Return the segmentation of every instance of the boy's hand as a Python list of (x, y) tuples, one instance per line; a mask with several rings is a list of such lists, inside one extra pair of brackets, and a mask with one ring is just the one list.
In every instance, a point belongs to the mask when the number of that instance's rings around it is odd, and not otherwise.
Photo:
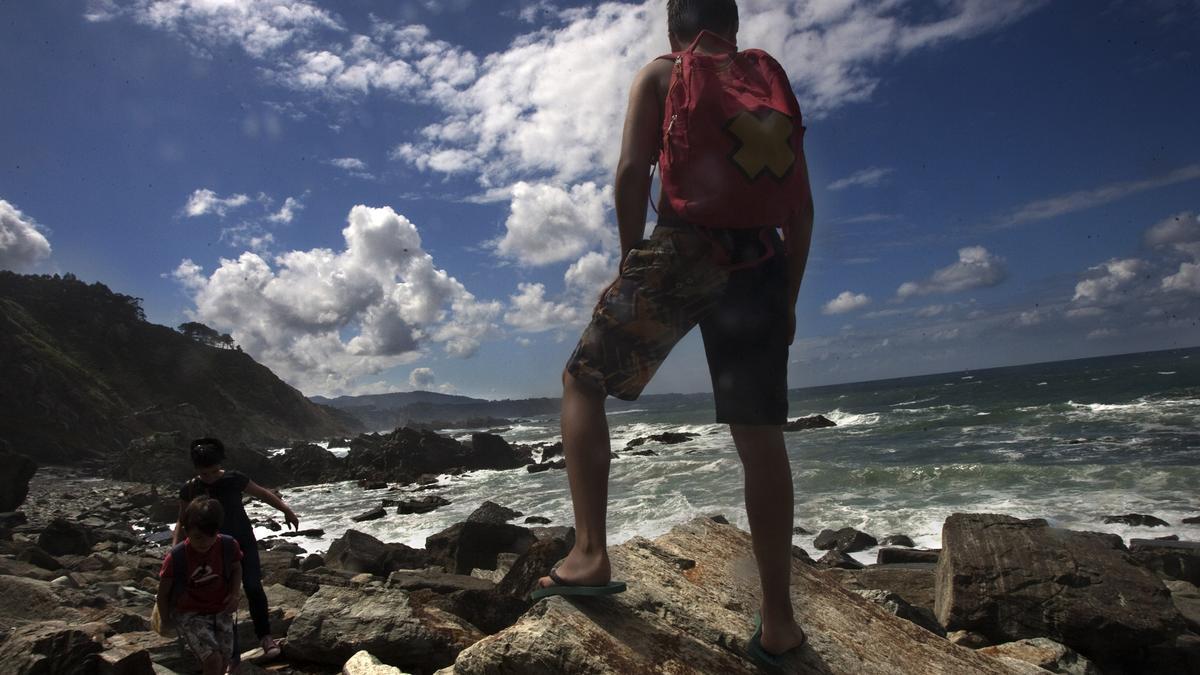
[(238, 608), (240, 601), (240, 592), (235, 591), (227, 596), (225, 602), (223, 609), (224, 613), (234, 613)]
[(294, 511), (289, 508), (284, 511), (285, 523), (290, 527), (298, 531), (299, 527), (299, 520)]

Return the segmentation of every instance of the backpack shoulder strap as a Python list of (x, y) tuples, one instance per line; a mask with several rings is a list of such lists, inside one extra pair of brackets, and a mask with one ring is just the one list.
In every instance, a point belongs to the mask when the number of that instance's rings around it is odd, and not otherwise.
[(227, 583), (231, 580), (232, 574), (232, 567), (234, 563), (234, 554), (236, 549), (233, 538), (227, 535), (221, 534), (218, 535), (222, 550), (222, 571), (224, 579)]
[(182, 542), (172, 547), (168, 555), (171, 562), (172, 577), (170, 609), (173, 611), (179, 596), (183, 593), (186, 587), (187, 564), (186, 555), (186, 543)]

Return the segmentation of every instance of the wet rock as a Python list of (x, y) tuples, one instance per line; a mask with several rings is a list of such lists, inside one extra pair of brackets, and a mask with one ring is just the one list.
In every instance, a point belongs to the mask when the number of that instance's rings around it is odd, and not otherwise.
[(819, 428), (834, 427), (838, 425), (821, 414), (789, 421), (783, 425), (783, 431), (788, 432)]
[(930, 550), (922, 550), (903, 548), (894, 548), (888, 547), (879, 549), (877, 553), (877, 564), (920, 563), (936, 563), (940, 554), (940, 549)]
[(849, 527), (845, 527), (838, 530), (823, 529), (814, 540), (814, 547), (820, 550), (835, 550), (847, 553), (857, 552), (877, 545), (877, 540), (870, 535)]
[(425, 496), (426, 497), (401, 500), (397, 502), (397, 514), (401, 515), (410, 514), (418, 514), (427, 513), (443, 506), (450, 505), (450, 501), (438, 495)]
[(529, 473), (538, 473), (550, 470), (552, 467), (552, 463), (534, 463), (526, 465), (526, 471)]
[(530, 454), (527, 450), (512, 446), (500, 436), (488, 433), (473, 433), (470, 442), (470, 454), (467, 462), (462, 465), (469, 469), (484, 469), (503, 470), (517, 468), (531, 460)]
[(4, 448), (0, 448), (0, 466), (5, 468), (0, 474), (0, 512), (13, 512), (23, 504), (28, 493), (29, 482), (38, 469), (35, 462), (27, 456), (10, 451)]
[[(453, 667), (456, 675), (513, 672), (534, 675), (568, 672), (595, 673), (717, 673), (737, 675), (761, 672), (744, 654), (746, 638), (753, 632), (759, 590), (749, 533), (699, 517), (652, 541), (637, 537), (610, 549), (614, 577), (629, 582), (629, 592), (589, 602), (573, 602), (556, 596), (536, 604), (513, 625), (463, 651)], [(794, 603), (798, 621), (816, 638), (789, 660), (788, 672), (922, 674), (932, 672), (992, 675), (1021, 673), (1002, 661), (959, 648), (843, 589), (823, 573), (796, 560), (792, 570)], [(689, 559), (695, 564), (683, 570), (674, 560)]]
[(0, 662), (4, 667), (4, 671), (13, 675), (47, 675), (59, 673), (86, 673), (92, 669), (95, 657), (104, 649), (92, 633), (60, 621), (45, 621), (16, 628), (5, 642), (0, 645)]
[(926, 608), (914, 606), (898, 594), (891, 591), (871, 589), (854, 591), (858, 595), (882, 607), (890, 613), (898, 617), (909, 621), (941, 637), (945, 637), (946, 631), (937, 621), (932, 611)]
[[(647, 437), (641, 437), (633, 439), (627, 443), (626, 448), (638, 447), (650, 441), (653, 441), (665, 445), (679, 444), (693, 439), (699, 436), (699, 434), (687, 432), (667, 432), (659, 434), (651, 435)], [(631, 454), (639, 454), (637, 453), (628, 453)]]
[(491, 501), (484, 501), (477, 509), (468, 516), (467, 521), (482, 523), (503, 524), (523, 515), (522, 513), (508, 508)]
[(651, 449), (643, 449), (645, 450), (632, 451), (625, 453), (630, 456), (658, 456), (658, 453)]
[(325, 534), (325, 529), (314, 528), (316, 529), (307, 529), (287, 532), (283, 532), (281, 536), (288, 537), (322, 538)]
[(375, 508), (351, 518), (352, 521), (357, 522), (363, 522), (380, 519), (386, 516), (386, 510), (382, 507), (377, 507)]
[(879, 542), (879, 546), (902, 546), (911, 548), (916, 546), (913, 541), (909, 536), (899, 534), (884, 536)]
[(363, 489), (371, 491), (378, 490), (382, 490), (388, 488), (389, 486), (387, 482), (382, 480), (364, 479), (360, 479), (358, 482), (358, 486)]
[(1200, 524), (1200, 516), (1196, 516), (1194, 517), (1190, 517), (1182, 519), (1182, 523), (1187, 524)]
[(525, 518), (524, 523), (527, 524), (548, 524), (552, 522), (549, 518), (538, 516), (530, 516)]
[(811, 531), (803, 527), (799, 526), (795, 526), (793, 529), (793, 534), (798, 535), (804, 535), (811, 534)]
[(1171, 637), (1183, 630), (1183, 621), (1157, 576), (1132, 562), (1116, 535), (1050, 528), (1044, 519), (1020, 520), (1008, 516), (988, 514), (954, 514), (947, 519), (942, 530), (942, 553), (938, 561), (935, 613), (947, 630), (975, 630), (998, 643), (1045, 636), (1072, 647), (1096, 661), (1108, 661)]
[(1046, 638), (1032, 638), (983, 647), (978, 651), (997, 657), (1005, 656), (1030, 663), (1050, 672), (1074, 675), (1104, 675), (1101, 671), (1087, 659), (1067, 646)]
[(475, 522), (460, 522), (426, 539), (426, 548), (431, 562), (443, 566), (447, 571), (458, 574), (469, 574), (473, 568), (496, 569), (497, 555), (503, 552), (523, 554), (537, 539), (528, 529), (513, 525)]
[(272, 462), (285, 479), (283, 484), (288, 486), (309, 485), (333, 482), (345, 478), (345, 467), (343, 461), (325, 448), (315, 444), (301, 444), (291, 448), (287, 452), (272, 458)]
[(815, 564), (820, 567), (850, 569), (860, 569), (866, 566), (864, 564), (856, 560), (848, 554), (837, 550), (831, 550), (817, 560)]
[(1152, 515), (1140, 514), (1126, 514), (1124, 515), (1112, 515), (1104, 516), (1103, 521), (1104, 524), (1122, 524), (1145, 527), (1168, 526), (1170, 524)]
[(1131, 539), (1129, 547), (1131, 556), (1139, 564), (1153, 571), (1162, 578), (1186, 581), (1194, 585), (1200, 585), (1200, 542), (1179, 542), (1141, 539)]
[(385, 664), (426, 672), (450, 665), (462, 649), (485, 637), (478, 630), (455, 615), (432, 607), (417, 607), (410, 603), (409, 595), (399, 590), (366, 588), (356, 591), (324, 586), (309, 598), (289, 630), (285, 653), (289, 658), (340, 666), (360, 651), (367, 650)]
[(496, 585), (492, 582), (466, 575), (449, 574), (444, 572), (423, 570), (399, 570), (389, 575), (386, 586), (410, 592), (425, 589), (441, 594), (447, 594), (466, 589), (479, 590), (491, 590)]
[(1155, 537), (1155, 540), (1166, 541), (1179, 541), (1180, 539), (1177, 535), (1171, 534), (1173, 535), (1168, 535), (1160, 537)]
[(38, 537), (38, 546), (51, 555), (85, 555), (90, 552), (95, 541), (92, 531), (64, 518), (56, 518), (48, 524)]
[(562, 456), (563, 452), (563, 445), (561, 441), (543, 447), (541, 455), (541, 461), (546, 462), (556, 456)]
[(356, 574), (365, 572), (384, 577), (398, 569), (411, 569), (424, 567), (427, 558), (425, 552), (396, 543), (386, 544), (371, 536), (354, 530), (349, 530), (332, 544), (324, 557), (327, 567)]

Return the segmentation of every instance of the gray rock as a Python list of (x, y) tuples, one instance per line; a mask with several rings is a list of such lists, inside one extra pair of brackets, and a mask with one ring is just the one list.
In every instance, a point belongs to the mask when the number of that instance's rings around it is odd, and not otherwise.
[[(736, 528), (699, 517), (652, 541), (638, 537), (609, 549), (614, 578), (628, 581), (629, 591), (607, 598), (573, 602), (557, 596), (537, 603), (512, 626), (464, 650), (455, 663), (454, 675), (517, 673), (531, 675), (571, 673), (717, 673), (736, 675), (761, 672), (744, 654), (746, 640), (752, 634), (760, 593), (750, 536)], [(931, 673), (993, 675), (1027, 672), (988, 656), (961, 649), (847, 591), (820, 571), (798, 561), (793, 562), (793, 601), (798, 621), (811, 635), (810, 643), (789, 659), (788, 672), (912, 675)], [(692, 566), (680, 566), (679, 560), (692, 560)]]
[(906, 563), (881, 566), (877, 565), (856, 570), (830, 569), (824, 572), (849, 590), (865, 590), (872, 589), (892, 591), (898, 594), (913, 605), (932, 611), (934, 607), (935, 589), (935, 565), (927, 563)]
[(407, 593), (398, 590), (369, 588), (354, 590), (324, 587), (310, 597), (288, 631), (285, 653), (289, 658), (340, 666), (360, 651), (366, 650), (386, 664), (424, 672), (450, 665), (462, 649), (485, 637), (477, 629), (450, 613), (431, 607), (413, 607)]
[(866, 566), (852, 557), (848, 554), (837, 550), (831, 550), (817, 560), (815, 564), (819, 567), (851, 569), (861, 569)]
[(65, 589), (56, 588), (49, 582), (10, 576), (0, 576), (0, 624), (9, 626), (54, 619), (75, 622), (82, 620), (80, 613), (67, 606), (68, 602), (64, 597)]
[(909, 621), (941, 637), (945, 637), (946, 631), (937, 621), (932, 611), (928, 609), (912, 605), (899, 595), (891, 591), (873, 589), (853, 591), (858, 595), (882, 607), (895, 616)]
[(1200, 634), (1200, 590), (1194, 585), (1185, 581), (1175, 580), (1166, 580), (1164, 583), (1170, 592), (1172, 601), (1187, 622), (1193, 632)]
[(1084, 656), (1064, 645), (1047, 638), (1032, 638), (983, 647), (979, 652), (998, 657), (1008, 657), (1033, 664), (1047, 671), (1069, 675), (1103, 675), (1102, 671)]
[(357, 653), (342, 666), (342, 675), (406, 675), (400, 669), (384, 664), (365, 650)]
[(418, 514), (430, 512), (442, 506), (449, 505), (451, 502), (443, 497), (434, 495), (424, 497), (397, 501), (397, 515), (414, 514)]
[(11, 675), (41, 675), (87, 673), (93, 667), (95, 656), (102, 651), (102, 645), (95, 639), (95, 634), (77, 626), (71, 626), (61, 621), (48, 621), (18, 627), (0, 647), (0, 662), (4, 668), (4, 672)]
[(394, 572), (388, 577), (387, 586), (393, 588), (410, 592), (418, 590), (427, 589), (440, 594), (446, 594), (465, 589), (484, 590), (492, 590), (496, 585), (492, 582), (465, 575), (450, 574), (436, 571), (408, 570), (399, 570)]
[(497, 555), (504, 552), (521, 554), (528, 550), (536, 540), (535, 535), (525, 528), (509, 524), (494, 524), (468, 521), (458, 523), (427, 538), (426, 547), (430, 562), (441, 565), (449, 572), (468, 575), (474, 568), (495, 569), (497, 565)]
[(1186, 581), (1194, 585), (1200, 585), (1200, 542), (1132, 539), (1129, 547), (1132, 558), (1139, 564), (1153, 571), (1161, 578)]
[(91, 552), (92, 547), (95, 543), (95, 538), (91, 530), (71, 521), (61, 518), (56, 518), (45, 527), (39, 536), (37, 543), (40, 548), (52, 555), (85, 555)]
[(1050, 528), (1044, 519), (1020, 520), (1008, 516), (988, 514), (952, 514), (942, 529), (942, 554), (937, 565), (936, 618), (949, 630), (973, 630), (985, 634), (995, 643), (1046, 636), (1073, 648), (1102, 663), (1172, 637), (1185, 627), (1162, 584), (1151, 572), (1132, 563), (1116, 535)]
[(491, 501), (485, 501), (473, 512), (468, 516), (467, 521), (473, 522), (499, 524), (503, 524), (523, 515), (522, 513), (508, 508)]
[(870, 535), (849, 527), (845, 527), (836, 531), (829, 529), (823, 529), (814, 540), (814, 547), (820, 550), (836, 550), (846, 553), (857, 552), (877, 545), (877, 540)]
[(834, 427), (838, 425), (822, 415), (816, 415), (809, 417), (796, 419), (788, 422), (783, 425), (783, 431), (787, 432), (821, 428)]
[(923, 550), (904, 548), (885, 547), (877, 550), (877, 564), (918, 563), (936, 563), (940, 554), (940, 550)]
[(397, 569), (410, 569), (424, 567), (426, 559), (425, 552), (408, 547), (402, 544), (386, 544), (371, 536), (354, 530), (348, 530), (344, 535), (333, 543), (325, 555), (325, 565), (332, 569), (347, 571), (355, 574), (365, 572), (384, 577)]
[(1126, 514), (1124, 515), (1108, 515), (1103, 518), (1103, 524), (1125, 524), (1133, 526), (1148, 527), (1169, 526), (1169, 523), (1151, 515), (1141, 514)]

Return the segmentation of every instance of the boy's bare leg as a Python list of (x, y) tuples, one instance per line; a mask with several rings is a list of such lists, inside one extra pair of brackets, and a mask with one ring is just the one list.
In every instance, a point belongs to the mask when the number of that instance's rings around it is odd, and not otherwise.
[[(610, 451), (609, 431), (604, 407), (605, 393), (577, 379), (569, 373), (564, 373), (561, 424), (564, 453), (575, 518), (576, 538), (574, 547), (556, 572), (565, 580), (576, 584), (597, 585), (607, 583), (611, 578), (611, 570), (606, 548), (606, 521)], [(542, 587), (554, 584), (548, 576), (539, 580)]]
[(790, 597), (794, 503), (792, 476), (781, 426), (730, 425), (731, 433), (743, 464), (745, 500), (762, 590), (762, 646), (770, 653), (781, 654), (802, 642), (804, 633), (795, 622)]

